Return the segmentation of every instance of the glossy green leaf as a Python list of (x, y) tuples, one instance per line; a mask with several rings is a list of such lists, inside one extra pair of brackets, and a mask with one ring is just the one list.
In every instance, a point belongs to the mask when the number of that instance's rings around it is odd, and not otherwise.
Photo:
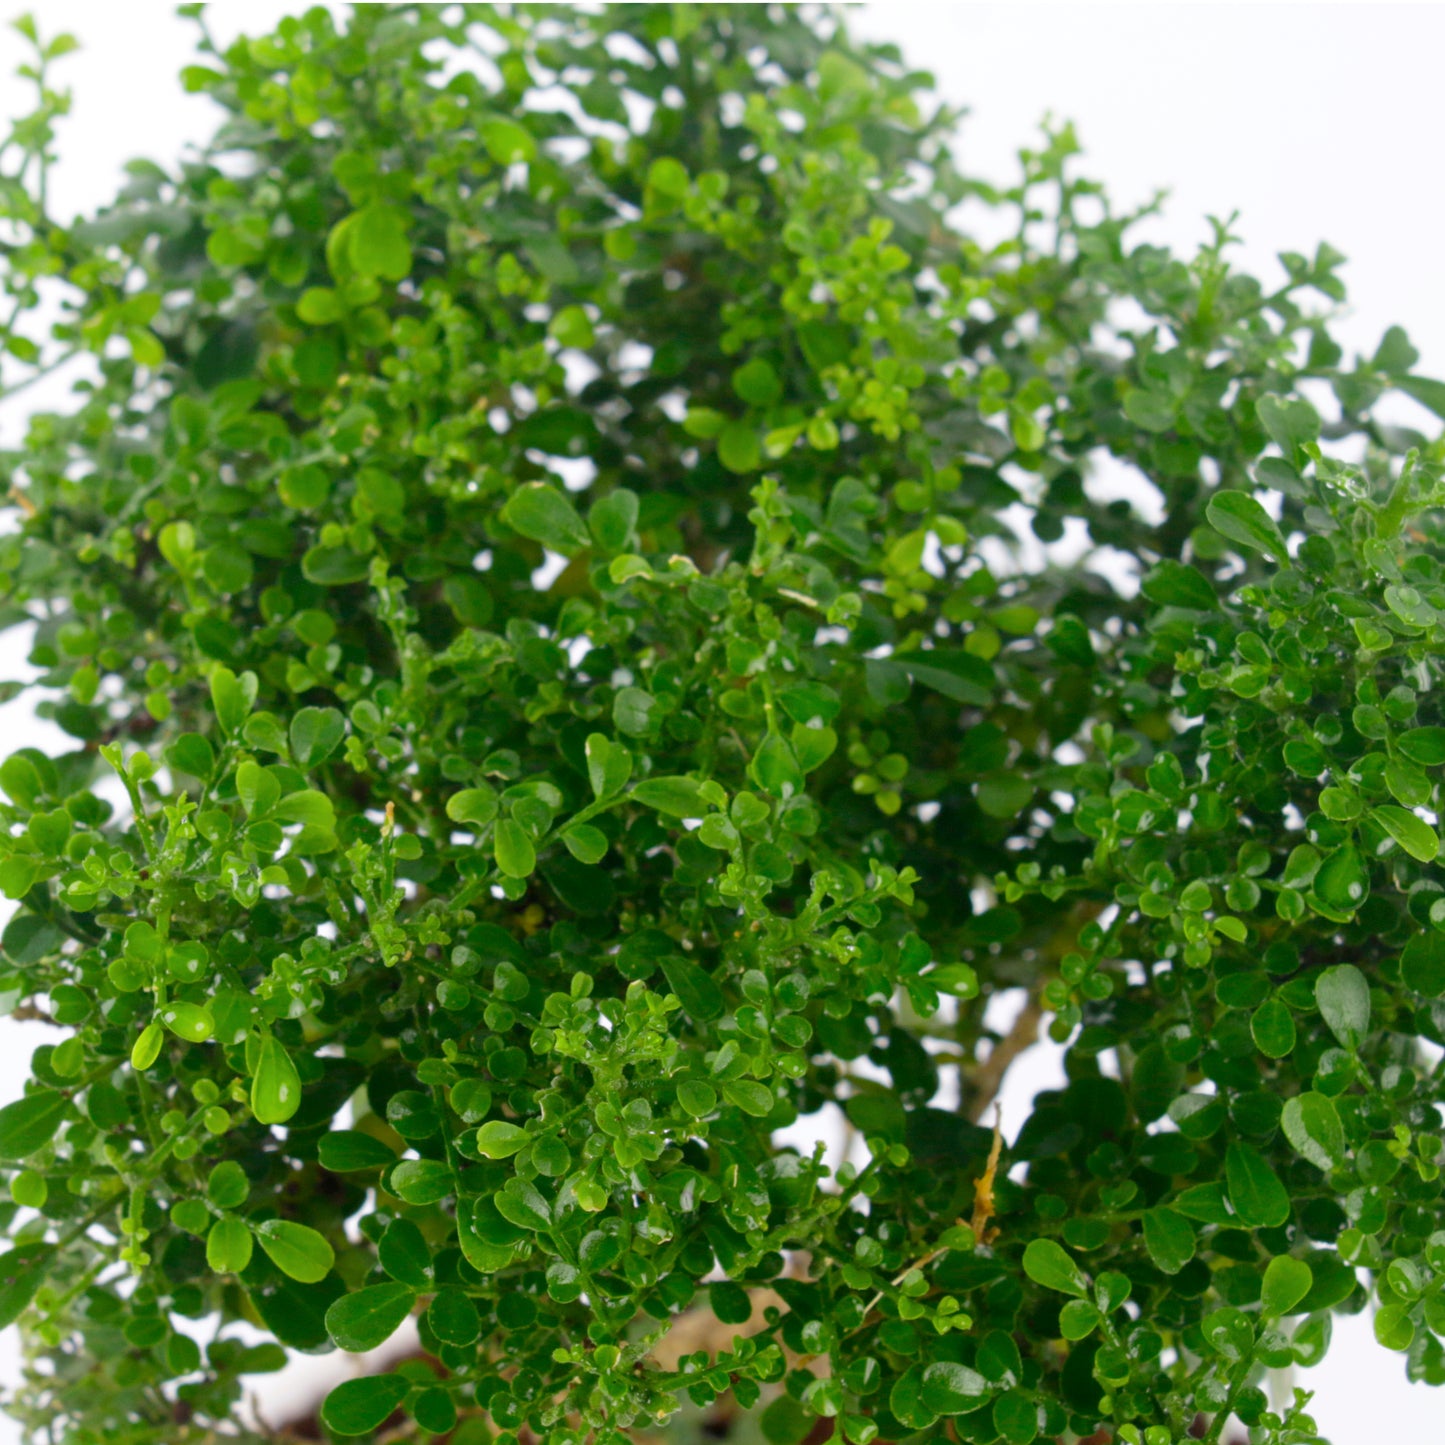
[(1316, 441), (1320, 434), (1320, 418), (1311, 403), (1302, 397), (1288, 398), (1273, 394), (1267, 394), (1258, 400), (1256, 408), (1260, 421), (1269, 435), (1289, 456), (1298, 449)]
[(236, 775), (236, 792), (248, 816), (255, 818), (265, 817), (274, 807), (281, 797), (281, 786), (276, 776), (270, 769), (248, 760), (239, 765)]
[(1194, 1228), (1186, 1217), (1167, 1207), (1160, 1207), (1146, 1211), (1143, 1217), (1143, 1229), (1145, 1244), (1151, 1259), (1160, 1270), (1169, 1275), (1177, 1274), (1194, 1256), (1196, 1251), (1196, 1240)]
[(432, 1254), (420, 1229), (412, 1220), (399, 1216), (389, 1223), (377, 1243), (377, 1256), (382, 1268), (395, 1280), (416, 1290), (426, 1290), (432, 1282), (433, 1268)]
[(240, 1164), (233, 1160), (222, 1160), (211, 1171), (207, 1180), (206, 1193), (211, 1202), (221, 1209), (236, 1209), (245, 1203), (250, 1191), (250, 1182)]
[(212, 705), (216, 719), (223, 732), (234, 735), (239, 732), (258, 695), (258, 680), (253, 672), (244, 672), (238, 675), (222, 665), (212, 670), (209, 682)]
[(1406, 944), (1401, 954), (1401, 975), (1408, 989), (1430, 998), (1436, 998), (1445, 993), (1445, 936), (1434, 930), (1413, 936)]
[(250, 1096), (251, 1111), (259, 1123), (270, 1125), (285, 1124), (296, 1112), (301, 1102), (301, 1083), (296, 1067), (283, 1045), (269, 1033), (260, 1039), (252, 1077)]
[(1385, 602), (1396, 618), (1413, 628), (1428, 628), (1440, 621), (1440, 613), (1416, 588), (1404, 585), (1394, 585), (1385, 587), (1383, 594)]
[(254, 1226), (253, 1231), (263, 1250), (281, 1272), (300, 1283), (316, 1283), (328, 1274), (334, 1262), (334, 1253), (326, 1238), (310, 1227), (288, 1220), (272, 1219)]
[(56, 1133), (67, 1111), (68, 1099), (64, 1094), (53, 1090), (39, 1090), (0, 1109), (0, 1159), (22, 1162), (48, 1145)]
[(815, 1417), (789, 1396), (781, 1395), (770, 1403), (759, 1418), (759, 1427), (764, 1440), (770, 1445), (801, 1445), (816, 1424)]
[(197, 733), (184, 733), (166, 748), (166, 759), (170, 766), (198, 778), (206, 779), (210, 777), (215, 768), (215, 754), (207, 740)]
[(412, 1160), (408, 1159), (394, 1166), (386, 1180), (389, 1190), (407, 1203), (418, 1205), (436, 1204), (449, 1197), (455, 1190), (455, 1178), (449, 1166), (444, 1161), (425, 1159)]
[(336, 1435), (345, 1438), (367, 1435), (381, 1426), (399, 1407), (411, 1391), (411, 1383), (401, 1374), (389, 1373), (345, 1381), (333, 1388), (326, 1397), (321, 1407), (321, 1419), (328, 1429)]
[(1401, 1302), (1393, 1302), (1380, 1306), (1374, 1315), (1373, 1327), (1376, 1340), (1386, 1349), (1403, 1352), (1409, 1348), (1414, 1339), (1415, 1327), (1408, 1304)]
[(1356, 1048), (1368, 1033), (1371, 1014), (1369, 986), (1362, 972), (1352, 964), (1340, 964), (1323, 970), (1315, 981), (1315, 998), (1321, 1014), (1331, 1031), (1344, 1047)]
[(590, 734), (586, 741), (585, 749), (589, 780), (594, 796), (599, 799), (614, 796), (625, 787), (631, 775), (633, 763), (631, 752), (601, 734)]
[(1262, 1283), (1261, 1310), (1266, 1317), (1277, 1318), (1293, 1313), (1309, 1293), (1313, 1283), (1313, 1275), (1309, 1265), (1303, 1261), (1287, 1255), (1272, 1258), (1265, 1270)]
[(21, 1317), (45, 1282), (55, 1253), (54, 1246), (30, 1241), (0, 1255), (0, 1328), (7, 1327)]
[(307, 707), (298, 711), (291, 720), (289, 736), (291, 754), (297, 765), (304, 770), (316, 767), (328, 760), (340, 745), (345, 735), (345, 725), (341, 714), (334, 708)]
[(357, 1172), (385, 1166), (395, 1162), (395, 1154), (391, 1147), (372, 1135), (357, 1131), (343, 1130), (328, 1133), (322, 1136), (318, 1145), (318, 1158), (323, 1168), (339, 1173)]
[(1156, 564), (1144, 578), (1140, 588), (1147, 599), (1159, 606), (1179, 607), (1194, 610), (1213, 610), (1218, 605), (1214, 587), (1202, 573), (1195, 568), (1170, 559), (1165, 559)]
[(700, 791), (701, 785), (689, 777), (653, 777), (642, 781), (633, 787), (630, 796), (638, 802), (669, 816), (701, 818), (706, 812), (708, 806)]
[(240, 1274), (250, 1263), (253, 1252), (253, 1238), (250, 1229), (243, 1220), (232, 1217), (217, 1219), (206, 1236), (206, 1257), (209, 1268), (216, 1273)]
[(473, 1344), (480, 1335), (481, 1325), (476, 1307), (465, 1291), (455, 1287), (440, 1289), (428, 1307), (426, 1318), (432, 1333), (444, 1343), (459, 1348)]
[(1086, 1300), (1074, 1299), (1065, 1304), (1060, 1312), (1060, 1331), (1063, 1338), (1072, 1341), (1076, 1341), (1087, 1338), (1098, 1326), (1102, 1318), (1100, 1310), (1092, 1303)]
[(159, 1017), (161, 1023), (178, 1037), (192, 1043), (201, 1043), (211, 1038), (214, 1031), (213, 1019), (207, 1008), (183, 1000), (168, 1004), (160, 1010)]
[(1281, 1122), (1284, 1133), (1295, 1152), (1322, 1170), (1329, 1170), (1343, 1162), (1345, 1151), (1344, 1133), (1335, 1103), (1330, 1097), (1315, 1091), (1307, 1091), (1286, 1101), (1283, 1108)]
[(1427, 767), (1438, 766), (1445, 763), (1445, 726), (1431, 725), (1411, 728), (1399, 735), (1395, 742), (1403, 755), (1411, 761)]
[(1279, 1059), (1288, 1056), (1294, 1047), (1296, 1039), (1296, 1029), (1292, 1013), (1286, 1004), (1279, 998), (1271, 998), (1260, 1005), (1251, 1016), (1250, 1027), (1255, 1044), (1261, 1053), (1270, 1058)]
[(695, 1118), (704, 1118), (716, 1108), (718, 1096), (715, 1089), (710, 1085), (698, 1080), (685, 1080), (679, 1083), (677, 1090), (678, 1102), (687, 1113)]
[(584, 865), (594, 865), (600, 862), (608, 850), (608, 839), (600, 830), (587, 824), (573, 824), (562, 833), (562, 840), (571, 855)]
[[(645, 690), (630, 685), (619, 689), (614, 699), (612, 713), (614, 723), (618, 730), (627, 736), (640, 739), (648, 736), (652, 730), (652, 717), (656, 707), (656, 700)], [(625, 765), (630, 773), (632, 760), (628, 756)]]
[(307, 550), (302, 559), (302, 573), (308, 581), (324, 587), (344, 587), (365, 581), (370, 571), (370, 559), (366, 554), (353, 551), (350, 547), (318, 545)]
[(388, 1282), (367, 1287), (343, 1296), (332, 1304), (326, 1313), (326, 1330), (333, 1342), (342, 1349), (354, 1353), (361, 1353), (375, 1349), (385, 1342), (411, 1313), (416, 1301), (415, 1291), (403, 1284)]
[(638, 495), (623, 486), (594, 503), (588, 513), (587, 522), (589, 530), (599, 546), (610, 552), (621, 551), (632, 542), (639, 512)]
[(1225, 1171), (1229, 1201), (1241, 1222), (1249, 1228), (1277, 1227), (1287, 1221), (1291, 1213), (1290, 1198), (1278, 1176), (1263, 1155), (1251, 1145), (1238, 1141), (1231, 1141), (1226, 1150)]
[(1041, 1433), (1044, 1427), (1044, 1416), (1037, 1401), (1024, 1390), (1011, 1390), (994, 1400), (991, 1417), (994, 1427), (1007, 1445), (1030, 1445)]
[(21, 900), (35, 885), (39, 877), (39, 868), (34, 860), (21, 856), (15, 856), (0, 862), (0, 893), (12, 900)]
[(985, 1404), (992, 1393), (991, 1385), (983, 1376), (963, 1365), (948, 1361), (937, 1361), (924, 1367), (919, 1395), (921, 1403), (928, 1410), (940, 1416), (952, 1416), (970, 1412)]
[(493, 851), (498, 869), (506, 876), (518, 879), (525, 879), (533, 873), (536, 867), (536, 854), (532, 841), (520, 824), (509, 818), (503, 818), (496, 823), (493, 835)]
[(1432, 862), (1439, 851), (1439, 839), (1433, 828), (1412, 812), (1390, 805), (1382, 805), (1375, 808), (1371, 815), (1410, 856), (1422, 862)]
[(505, 1188), (496, 1192), (492, 1197), (496, 1209), (504, 1220), (526, 1231), (543, 1231), (549, 1229), (552, 1223), (551, 1209), (545, 1197), (533, 1185), (518, 1177), (510, 1179)]
[(1359, 852), (1351, 845), (1345, 844), (1331, 852), (1323, 861), (1314, 877), (1313, 892), (1330, 911), (1346, 917), (1354, 913), (1368, 898), (1370, 890), (1369, 873)]
[[(158, 1020), (152, 1020), (137, 1037), (130, 1052), (130, 1065), (135, 1072), (143, 1072), (153, 1066), (160, 1054), (165, 1041), (164, 1028)], [(3, 1117), (0, 1117), (0, 1128), (3, 1128)]]
[(769, 733), (761, 742), (755, 754), (749, 771), (752, 779), (759, 788), (777, 798), (786, 801), (802, 792), (805, 786), (804, 773), (789, 743), (779, 734)]
[(1232, 542), (1254, 551), (1261, 552), (1280, 563), (1288, 559), (1288, 552), (1277, 525), (1260, 503), (1246, 493), (1234, 491), (1221, 491), (1212, 496), (1207, 508), (1208, 520), (1215, 529)]
[(457, 1409), (450, 1393), (442, 1387), (433, 1387), (424, 1390), (410, 1402), (409, 1412), (423, 1430), (435, 1435), (445, 1435), (452, 1431), (457, 1423)]
[(1047, 1289), (1084, 1298), (1088, 1293), (1087, 1280), (1070, 1255), (1055, 1241), (1048, 1239), (1035, 1239), (1025, 1248), (1022, 1260), (1024, 1271), (1031, 1280)]
[(492, 1089), (480, 1079), (468, 1078), (459, 1080), (449, 1088), (448, 1099), (451, 1107), (466, 1124), (476, 1124), (483, 1120), (491, 1108), (493, 1097)]
[(570, 500), (561, 492), (539, 481), (523, 485), (513, 494), (502, 511), (503, 518), (514, 530), (554, 551), (567, 553), (585, 548), (591, 542), (588, 530)]
[(964, 651), (936, 647), (926, 651), (906, 653), (896, 658), (896, 666), (913, 679), (945, 697), (960, 703), (976, 706), (986, 705), (991, 700), (997, 681), (994, 669), (986, 660)]
[(709, 1303), (714, 1314), (721, 1323), (732, 1325), (745, 1324), (752, 1317), (753, 1303), (747, 1291), (742, 1286), (730, 1281), (719, 1281), (709, 1285)]
[(303, 824), (304, 832), (332, 830), (335, 824), (334, 806), (328, 796), (316, 790), (306, 789), (287, 794), (275, 807), (272, 815), (278, 822)]
[(720, 1017), (725, 1009), (725, 1001), (721, 989), (704, 969), (679, 954), (669, 954), (660, 961), (669, 991), (676, 995), (684, 1010), (694, 1022), (704, 1023)]
[(515, 1154), (528, 1140), (527, 1130), (502, 1120), (494, 1120), (482, 1126), (477, 1132), (475, 1143), (479, 1152), (492, 1159), (503, 1159)]
[(498, 795), (489, 785), (464, 789), (454, 794), (447, 800), (446, 809), (447, 817), (454, 822), (479, 828), (485, 827), (495, 819), (499, 810)]
[(723, 1096), (728, 1102), (752, 1117), (764, 1118), (771, 1112), (776, 1102), (772, 1093), (766, 1086), (750, 1080), (738, 1080), (724, 1083), (722, 1087)]

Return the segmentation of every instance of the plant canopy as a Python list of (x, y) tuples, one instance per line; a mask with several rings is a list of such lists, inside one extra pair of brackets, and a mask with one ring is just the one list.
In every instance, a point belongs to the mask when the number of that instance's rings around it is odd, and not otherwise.
[[(1398, 327), (1353, 360), (1330, 335), (1342, 256), (1286, 253), (1273, 288), (1233, 269), (1227, 222), (1191, 260), (1151, 244), (1076, 167), (1072, 131), (1050, 128), (1006, 188), (959, 170), (952, 114), (893, 47), (853, 42), (837, 15), (789, 5), (372, 5), (309, 11), (222, 48), (204, 28), (181, 82), (224, 114), (210, 144), (175, 163), (132, 162), (113, 205), (65, 222), (47, 199), (63, 52), (25, 20), (37, 101), (0, 142), (0, 335), (8, 416), (32, 381), (67, 366), (75, 384), (1, 455), (0, 625), (29, 628), (34, 681), (7, 684), (70, 742), (0, 761), (1, 1005), (50, 1024), (23, 1097), (0, 1108), (0, 1323), (22, 1322), (30, 1366), (7, 1406), (36, 1438), (62, 1445), (255, 1441), (241, 1393), (294, 1352), (375, 1351), (414, 1326), (422, 1347), (336, 1387), (320, 1410), (332, 1438), (605, 1445), (744, 1420), (747, 1441), (1218, 1442), (1231, 1415), (1262, 1445), (1318, 1441), (1305, 1393), (1270, 1404), (1265, 1372), (1323, 1358), (1334, 1313), (1364, 1311), (1414, 1380), (1445, 1381), (1440, 1047), (1445, 1043), (1445, 879), (1438, 862), (1445, 717), (1445, 395)], [(1065, 1077), (997, 1129), (1002, 1072), (1046, 1026)]]

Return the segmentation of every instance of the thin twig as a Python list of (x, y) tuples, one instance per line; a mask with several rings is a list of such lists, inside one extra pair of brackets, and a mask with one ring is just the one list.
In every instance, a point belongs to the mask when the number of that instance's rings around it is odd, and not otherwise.
[(994, 1185), (1002, 1149), (1001, 1107), (997, 1107), (992, 1141), (984, 1173), (976, 1184), (971, 1226), (975, 1238), (981, 1243), (986, 1243), (992, 1236), (987, 1231), (988, 1220), (993, 1216), (995, 1202)]

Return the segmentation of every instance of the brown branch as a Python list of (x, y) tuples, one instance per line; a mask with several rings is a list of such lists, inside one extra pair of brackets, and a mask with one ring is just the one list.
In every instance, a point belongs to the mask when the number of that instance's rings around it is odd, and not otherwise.
[(998, 1095), (1008, 1068), (1018, 1056), (1036, 1043), (1043, 1010), (1037, 999), (1030, 995), (1006, 1035), (998, 1041), (989, 1055), (978, 1067), (969, 1080), (973, 1090), (966, 1112), (970, 1122), (977, 1124)]
[(56, 1021), (50, 1013), (32, 1003), (27, 1002), (19, 1005), (10, 1012), (9, 1017), (18, 1021), (40, 1021), (54, 1025)]

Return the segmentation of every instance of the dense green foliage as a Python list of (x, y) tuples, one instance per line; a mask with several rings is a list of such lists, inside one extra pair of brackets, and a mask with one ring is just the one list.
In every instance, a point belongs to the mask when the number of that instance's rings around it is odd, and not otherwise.
[[(892, 1440), (1217, 1439), (1231, 1410), (1269, 1445), (1316, 1440), (1305, 1404), (1269, 1409), (1264, 1370), (1324, 1354), (1332, 1311), (1376, 1307), (1375, 1333), (1416, 1379), (1445, 1380), (1445, 1221), (1439, 1173), (1445, 907), (1435, 822), (1445, 756), (1445, 446), (1373, 418), (1391, 390), (1445, 416), (1445, 384), (1419, 378), (1403, 331), (1349, 363), (1326, 330), (1341, 256), (1286, 256), (1278, 290), (1231, 270), (1227, 226), (1190, 262), (1138, 243), (1055, 131), (1006, 191), (957, 173), (952, 124), (893, 50), (852, 44), (829, 17), (773, 6), (367, 6), (340, 23), (316, 9), (183, 72), (228, 113), (208, 150), (171, 168), (137, 162), (113, 207), (69, 225), (46, 210), (55, 91), (37, 60), (40, 103), (0, 148), (7, 394), (79, 354), (93, 375), (0, 460), (14, 526), (0, 542), (6, 626), (33, 623), (37, 709), (75, 741), (61, 757), (23, 748), (0, 763), (4, 1005), (66, 1031), (36, 1050), (27, 1095), (0, 1111), (10, 1251), (0, 1259), (0, 1320), (21, 1319), (34, 1365), (10, 1408), (43, 1439), (77, 1445), (249, 1438), (237, 1409), (246, 1378), (293, 1350), (370, 1350), (415, 1316), (426, 1355), (335, 1389), (321, 1415), (333, 1435), (475, 1441), (615, 1444), (729, 1397), (770, 1442)], [(997, 1075), (1042, 1011), (1068, 1068), (989, 1166)], [(840, 1170), (774, 1143), (773, 1130), (841, 1105), (857, 1149)], [(659, 1364), (659, 1339), (689, 1309), (717, 1317), (710, 1345)], [(982, 246), (948, 219), (965, 199), (1012, 239)], [(1134, 498), (1109, 500), (1094, 478), (1104, 452), (1138, 478)], [(985, 1006), (1006, 990), (1031, 1004), (1006, 1042)]]

